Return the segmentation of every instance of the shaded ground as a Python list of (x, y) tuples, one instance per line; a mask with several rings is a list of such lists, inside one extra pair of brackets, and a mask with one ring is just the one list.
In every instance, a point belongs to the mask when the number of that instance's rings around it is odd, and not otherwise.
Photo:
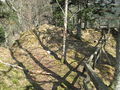
[[(58, 28), (51, 25), (43, 25), (37, 30), (35, 29), (22, 33), (20, 39), (16, 41), (16, 42), (10, 50), (5, 51), (6, 50), (7, 49), (3, 50), (5, 48), (0, 48), (0, 53), (4, 53), (2, 52), (4, 51), (6, 52), (0, 56), (1, 57), (5, 57), (1, 59), (4, 61), (7, 60), (6, 62), (10, 61), (10, 63), (16, 63), (23, 68), (24, 77), (22, 77), (27, 79), (28, 85), (24, 86), (22, 86), (28, 90), (31, 88), (33, 88), (37, 90), (60, 90), (64, 89), (75, 90), (80, 89), (84, 90), (83, 87), (83, 80), (86, 76), (81, 73), (83, 69), (81, 62), (84, 58), (85, 57), (86, 59), (94, 52), (97, 47), (93, 47), (98, 43), (96, 42), (100, 39), (101, 35), (98, 31), (88, 30), (83, 32), (83, 37), (82, 35), (83, 40), (78, 40), (73, 37), (68, 36), (68, 41), (67, 60), (64, 64), (60, 62), (60, 59), (62, 55), (62, 32), (63, 32), (62, 28)], [(104, 82), (108, 85), (110, 84), (110, 81), (114, 80), (113, 79), (114, 73), (114, 69), (115, 68), (111, 67), (115, 65), (110, 66), (108, 61), (106, 57), (105, 57), (103, 52), (103, 55), (104, 59), (103, 59), (101, 64), (96, 69), (96, 71), (101, 78), (103, 78)], [(114, 62), (115, 52), (115, 42), (112, 36), (111, 36), (106, 46), (106, 51), (109, 58), (111, 62)], [(91, 82), (90, 84), (90, 88), (94, 89), (94, 87)], [(113, 42), (112, 44), (109, 42)]]

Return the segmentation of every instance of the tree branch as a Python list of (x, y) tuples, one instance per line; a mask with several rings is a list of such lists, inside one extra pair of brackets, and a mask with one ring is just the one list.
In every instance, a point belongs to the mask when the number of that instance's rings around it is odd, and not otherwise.
[(5, 64), (3, 65), (9, 66), (15, 68), (24, 69), (22, 67), (15, 65), (8, 63), (6, 63), (1, 60), (0, 59), (0, 63)]
[(65, 13), (63, 9), (59, 3), (58, 0), (56, 0), (57, 3), (61, 10), (64, 15), (65, 15)]

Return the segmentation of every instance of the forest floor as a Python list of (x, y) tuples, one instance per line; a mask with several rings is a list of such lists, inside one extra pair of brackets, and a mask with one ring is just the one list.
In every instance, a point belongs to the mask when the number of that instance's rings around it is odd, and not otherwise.
[[(82, 31), (82, 39), (80, 40), (68, 35), (67, 50), (67, 59), (65, 63), (61, 63), (62, 49), (62, 37), (63, 29), (61, 28), (56, 27), (52, 25), (46, 25), (46, 24), (41, 26), (38, 30), (33, 29), (22, 33), (19, 40), (16, 41), (13, 46), (9, 49), (3, 48), (5, 47), (0, 47), (0, 60), (9, 63), (16, 65), (18, 65), (24, 69), (22, 69), (9, 67), (2, 64), (0, 64), (0, 90), (35, 90), (33, 89), (40, 90), (70, 90), (76, 90), (80, 88), (83, 90), (83, 81), (85, 77), (86, 76), (81, 73), (83, 69), (83, 64), (81, 63), (84, 59), (85, 58), (89, 58), (92, 53), (96, 50), (96, 45), (101, 37), (101, 33), (98, 31), (90, 29)], [(110, 33), (110, 36), (107, 43), (105, 47), (106, 53), (104, 53), (100, 56), (104, 59), (100, 59), (100, 63), (96, 65), (95, 71), (108, 87), (113, 79), (114, 75), (115, 49), (115, 47), (116, 43), (114, 38)], [(93, 85), (91, 81), (89, 84), (89, 89), (91, 90), (95, 90)], [(107, 58), (106, 56), (107, 53)]]

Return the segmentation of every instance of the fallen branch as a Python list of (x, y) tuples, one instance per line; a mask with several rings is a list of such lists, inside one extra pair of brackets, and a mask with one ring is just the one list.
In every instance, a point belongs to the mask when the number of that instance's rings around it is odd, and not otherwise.
[(108, 88), (98, 76), (93, 70), (91, 66), (85, 62), (84, 61), (85, 68), (87, 72), (90, 77), (91, 80), (95, 86), (97, 90), (110, 90)]

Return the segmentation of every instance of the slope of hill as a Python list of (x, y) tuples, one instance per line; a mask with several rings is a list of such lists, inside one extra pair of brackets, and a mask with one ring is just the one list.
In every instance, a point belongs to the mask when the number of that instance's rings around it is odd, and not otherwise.
[[(21, 33), (20, 39), (16, 41), (10, 50), (6, 49), (2, 47), (0, 49), (0, 57), (2, 61), (11, 63), (16, 64), (18, 64), (21, 68), (22, 66), (22, 70), (12, 68), (12, 69), (2, 64), (0, 66), (1, 70), (1, 74), (0, 78), (2, 82), (0, 82), (1, 84), (0, 88), (1, 90), (5, 90), (10, 88), (13, 90), (19, 89), (23, 90), (28, 89), (47, 90), (59, 90), (70, 89), (75, 90), (79, 88), (83, 89), (83, 82), (85, 75), (82, 74), (83, 66), (81, 63), (84, 59), (85, 56), (86, 60), (87, 60), (96, 49), (95, 45), (96, 45), (101, 37), (101, 32), (97, 31), (91, 29), (82, 31), (82, 38), (81, 40), (77, 40), (77, 39), (68, 35), (67, 50), (67, 60), (64, 64), (60, 62), (62, 54), (62, 37), (63, 29), (55, 26), (51, 25), (44, 24), (37, 29), (34, 28), (28, 31)], [(111, 34), (105, 47), (106, 53), (103, 52), (102, 56), (100, 56), (104, 58), (102, 60), (100, 59), (99, 63), (94, 71), (102, 78), (106, 85), (109, 85), (112, 80), (113, 80), (114, 72), (114, 62), (113, 64), (115, 57), (115, 41)], [(89, 84), (89, 88), (94, 88), (94, 87), (91, 81)], [(5, 73), (5, 70), (9, 70), (7, 71)], [(107, 58), (106, 56), (105, 54), (107, 54)]]

